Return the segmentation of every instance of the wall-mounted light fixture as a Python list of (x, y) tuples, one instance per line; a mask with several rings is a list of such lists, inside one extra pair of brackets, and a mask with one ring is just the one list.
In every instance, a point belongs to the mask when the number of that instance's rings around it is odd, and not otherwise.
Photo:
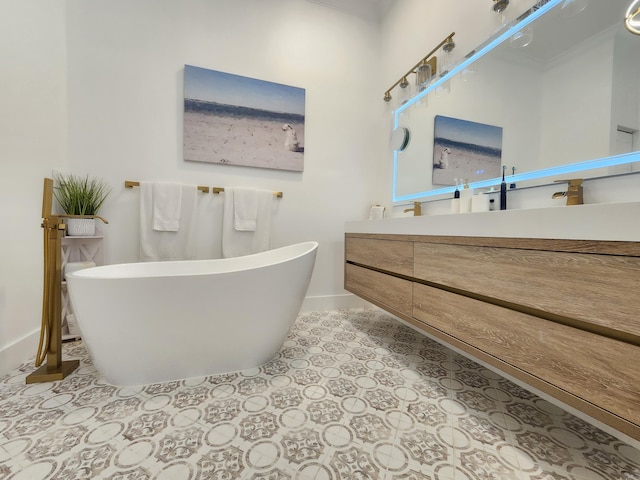
[(509, 4), (509, 0), (494, 0), (493, 11), (499, 14), (503, 13), (505, 11)]
[(385, 92), (383, 98), (385, 102), (390, 102), (392, 98), (391, 92), (396, 86), (400, 86), (403, 90), (409, 86), (408, 77), (412, 74), (416, 74), (416, 84), (418, 91), (424, 90), (429, 82), (432, 76), (437, 70), (437, 58), (434, 54), (442, 47), (445, 52), (449, 53), (456, 47), (453, 38), (456, 32), (452, 32), (433, 49), (389, 88)]
[(640, 0), (633, 0), (629, 6), (625, 14), (625, 18), (624, 22), (626, 27), (628, 31), (637, 35), (640, 35)]

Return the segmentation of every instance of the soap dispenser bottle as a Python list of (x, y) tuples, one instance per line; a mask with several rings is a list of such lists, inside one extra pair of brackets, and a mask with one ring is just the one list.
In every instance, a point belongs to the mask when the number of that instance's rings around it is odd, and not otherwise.
[(469, 188), (468, 179), (465, 179), (464, 189), (460, 193), (460, 213), (466, 213), (471, 212), (471, 204), (473, 193), (472, 189)]
[(456, 187), (454, 193), (454, 197), (451, 202), (451, 213), (460, 213), (460, 192), (458, 188), (458, 178), (454, 178), (455, 183)]

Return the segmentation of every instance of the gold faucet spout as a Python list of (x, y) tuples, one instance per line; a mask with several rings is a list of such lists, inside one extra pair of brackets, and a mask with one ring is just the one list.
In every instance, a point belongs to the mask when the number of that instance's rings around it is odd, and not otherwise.
[(421, 210), (422, 204), (423, 203), (415, 201), (413, 208), (409, 208), (404, 210), (404, 213), (409, 213), (407, 212), (414, 211), (413, 216), (421, 216), (422, 214)]
[(583, 179), (569, 179), (567, 180), (555, 180), (555, 182), (561, 182), (568, 183), (568, 187), (567, 191), (559, 192), (555, 192), (552, 196), (553, 199), (564, 197), (566, 197), (566, 205), (583, 205), (583, 187), (582, 185)]

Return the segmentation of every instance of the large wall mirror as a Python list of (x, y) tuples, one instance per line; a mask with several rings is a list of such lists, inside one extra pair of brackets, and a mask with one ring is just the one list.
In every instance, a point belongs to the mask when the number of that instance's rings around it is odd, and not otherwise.
[[(586, 178), (640, 170), (640, 36), (631, 34), (624, 28), (623, 19), (630, 0), (589, 0), (585, 9), (577, 13), (566, 8), (566, 0), (540, 2), (516, 21), (465, 58), (418, 96), (405, 103), (394, 112), (394, 127), (409, 132), (410, 140), (392, 148), (394, 161), (393, 202), (400, 202), (452, 193), (455, 178), (468, 178), (473, 189), (498, 185), (502, 164), (507, 166), (508, 181), (524, 186), (572, 176)], [(473, 154), (466, 149), (449, 151), (443, 163), (434, 152), (435, 128), (438, 117), (464, 125), (468, 123), (499, 129), (502, 143), (490, 169), (474, 161)]]

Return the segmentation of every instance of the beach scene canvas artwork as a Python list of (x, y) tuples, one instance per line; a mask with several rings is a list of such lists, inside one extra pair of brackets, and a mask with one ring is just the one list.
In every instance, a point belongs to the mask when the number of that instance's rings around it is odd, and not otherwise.
[(501, 176), (502, 136), (502, 127), (488, 125), (480, 123), (443, 116), (436, 116), (434, 122), (433, 176), (432, 184), (437, 185), (454, 185), (457, 178), (459, 184), (467, 179), (471, 182), (495, 178)]
[(198, 67), (186, 65), (184, 72), (184, 95), (183, 148), (185, 160), (211, 163), (297, 171), (304, 171), (304, 157), (305, 89)]

